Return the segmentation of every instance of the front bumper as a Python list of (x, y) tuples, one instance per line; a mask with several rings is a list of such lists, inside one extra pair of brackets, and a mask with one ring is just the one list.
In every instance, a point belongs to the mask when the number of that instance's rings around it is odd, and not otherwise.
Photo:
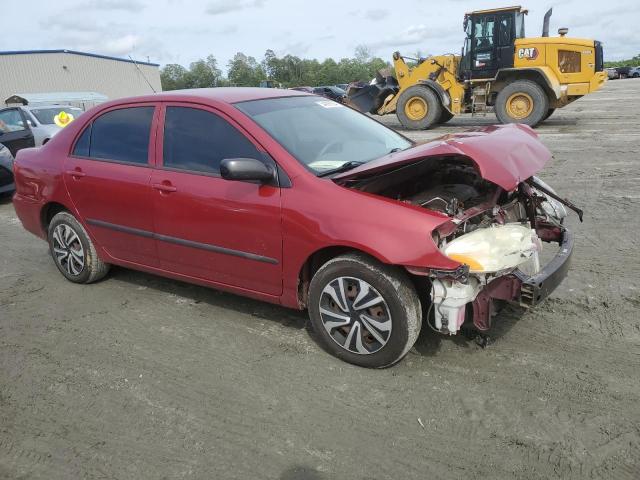
[(542, 268), (540, 272), (532, 276), (527, 275), (518, 270), (511, 274), (497, 278), (484, 287), (477, 295), (473, 302), (473, 324), (480, 330), (484, 331), (490, 328), (494, 300), (502, 300), (519, 305), (526, 308), (534, 307), (548, 297), (564, 279), (567, 275), (570, 266), (574, 243), (573, 233), (565, 229), (561, 235), (559, 251), (549, 263)]

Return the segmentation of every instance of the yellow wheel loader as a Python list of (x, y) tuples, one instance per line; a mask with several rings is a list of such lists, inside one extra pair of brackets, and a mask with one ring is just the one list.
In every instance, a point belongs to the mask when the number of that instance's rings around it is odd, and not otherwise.
[[(585, 95), (600, 89), (608, 77), (603, 68), (603, 49), (599, 41), (566, 37), (568, 29), (560, 28), (558, 37), (548, 37), (549, 23), (552, 9), (545, 15), (542, 37), (526, 38), (524, 19), (527, 11), (518, 6), (466, 13), (464, 20), (465, 41), (461, 56), (452, 54), (416, 59), (410, 59), (395, 51), (393, 56), (395, 75), (383, 69), (369, 85), (351, 84), (348, 90), (348, 103), (360, 111), (382, 115), (395, 112), (404, 127), (410, 129), (426, 129), (449, 120), (455, 115), (462, 113), (484, 115), (492, 109), (501, 123), (521, 123), (534, 126), (548, 118), (554, 111)], [(411, 67), (405, 60), (412, 60)]]

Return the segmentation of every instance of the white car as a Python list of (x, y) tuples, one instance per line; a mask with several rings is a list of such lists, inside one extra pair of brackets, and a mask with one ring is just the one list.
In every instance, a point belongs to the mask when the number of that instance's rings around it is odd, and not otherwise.
[(640, 76), (640, 66), (638, 66), (631, 68), (629, 71), (628, 77), (637, 78), (639, 78)]

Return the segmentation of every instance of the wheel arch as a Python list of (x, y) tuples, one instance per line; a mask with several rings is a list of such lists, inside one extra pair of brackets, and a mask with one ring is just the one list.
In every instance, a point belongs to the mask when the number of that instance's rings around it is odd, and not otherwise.
[(323, 247), (315, 251), (308, 256), (299, 269), (298, 276), (297, 297), (299, 309), (304, 309), (307, 305), (309, 285), (315, 273), (328, 261), (335, 257), (349, 253), (356, 253), (364, 255), (377, 261), (383, 263), (388, 263), (381, 257), (363, 249), (354, 246), (344, 245), (332, 245)]
[(52, 201), (45, 204), (42, 208), (40, 213), (41, 225), (44, 233), (47, 234), (49, 225), (54, 216), (59, 213), (65, 211), (71, 213), (71, 209), (61, 203), (54, 201)]
[(441, 104), (443, 108), (451, 113), (451, 102), (450, 95), (444, 89), (440, 84), (432, 80), (428, 79), (429, 80), (420, 80), (417, 85), (422, 85), (427, 87), (434, 91), (440, 100)]
[(491, 93), (497, 94), (507, 85), (513, 82), (521, 80), (528, 80), (537, 83), (545, 92), (550, 100), (556, 100), (561, 98), (561, 90), (560, 85), (554, 77), (550, 77), (542, 68), (528, 68), (526, 69), (518, 68), (512, 69), (503, 69), (499, 71), (491, 85)]

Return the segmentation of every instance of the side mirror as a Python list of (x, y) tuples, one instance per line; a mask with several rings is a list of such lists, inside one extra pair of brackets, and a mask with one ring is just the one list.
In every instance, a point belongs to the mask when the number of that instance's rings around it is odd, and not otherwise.
[(251, 158), (230, 158), (221, 160), (220, 169), (221, 177), (227, 180), (246, 181), (257, 181), (261, 183), (267, 183), (275, 178), (275, 170), (259, 160)]

